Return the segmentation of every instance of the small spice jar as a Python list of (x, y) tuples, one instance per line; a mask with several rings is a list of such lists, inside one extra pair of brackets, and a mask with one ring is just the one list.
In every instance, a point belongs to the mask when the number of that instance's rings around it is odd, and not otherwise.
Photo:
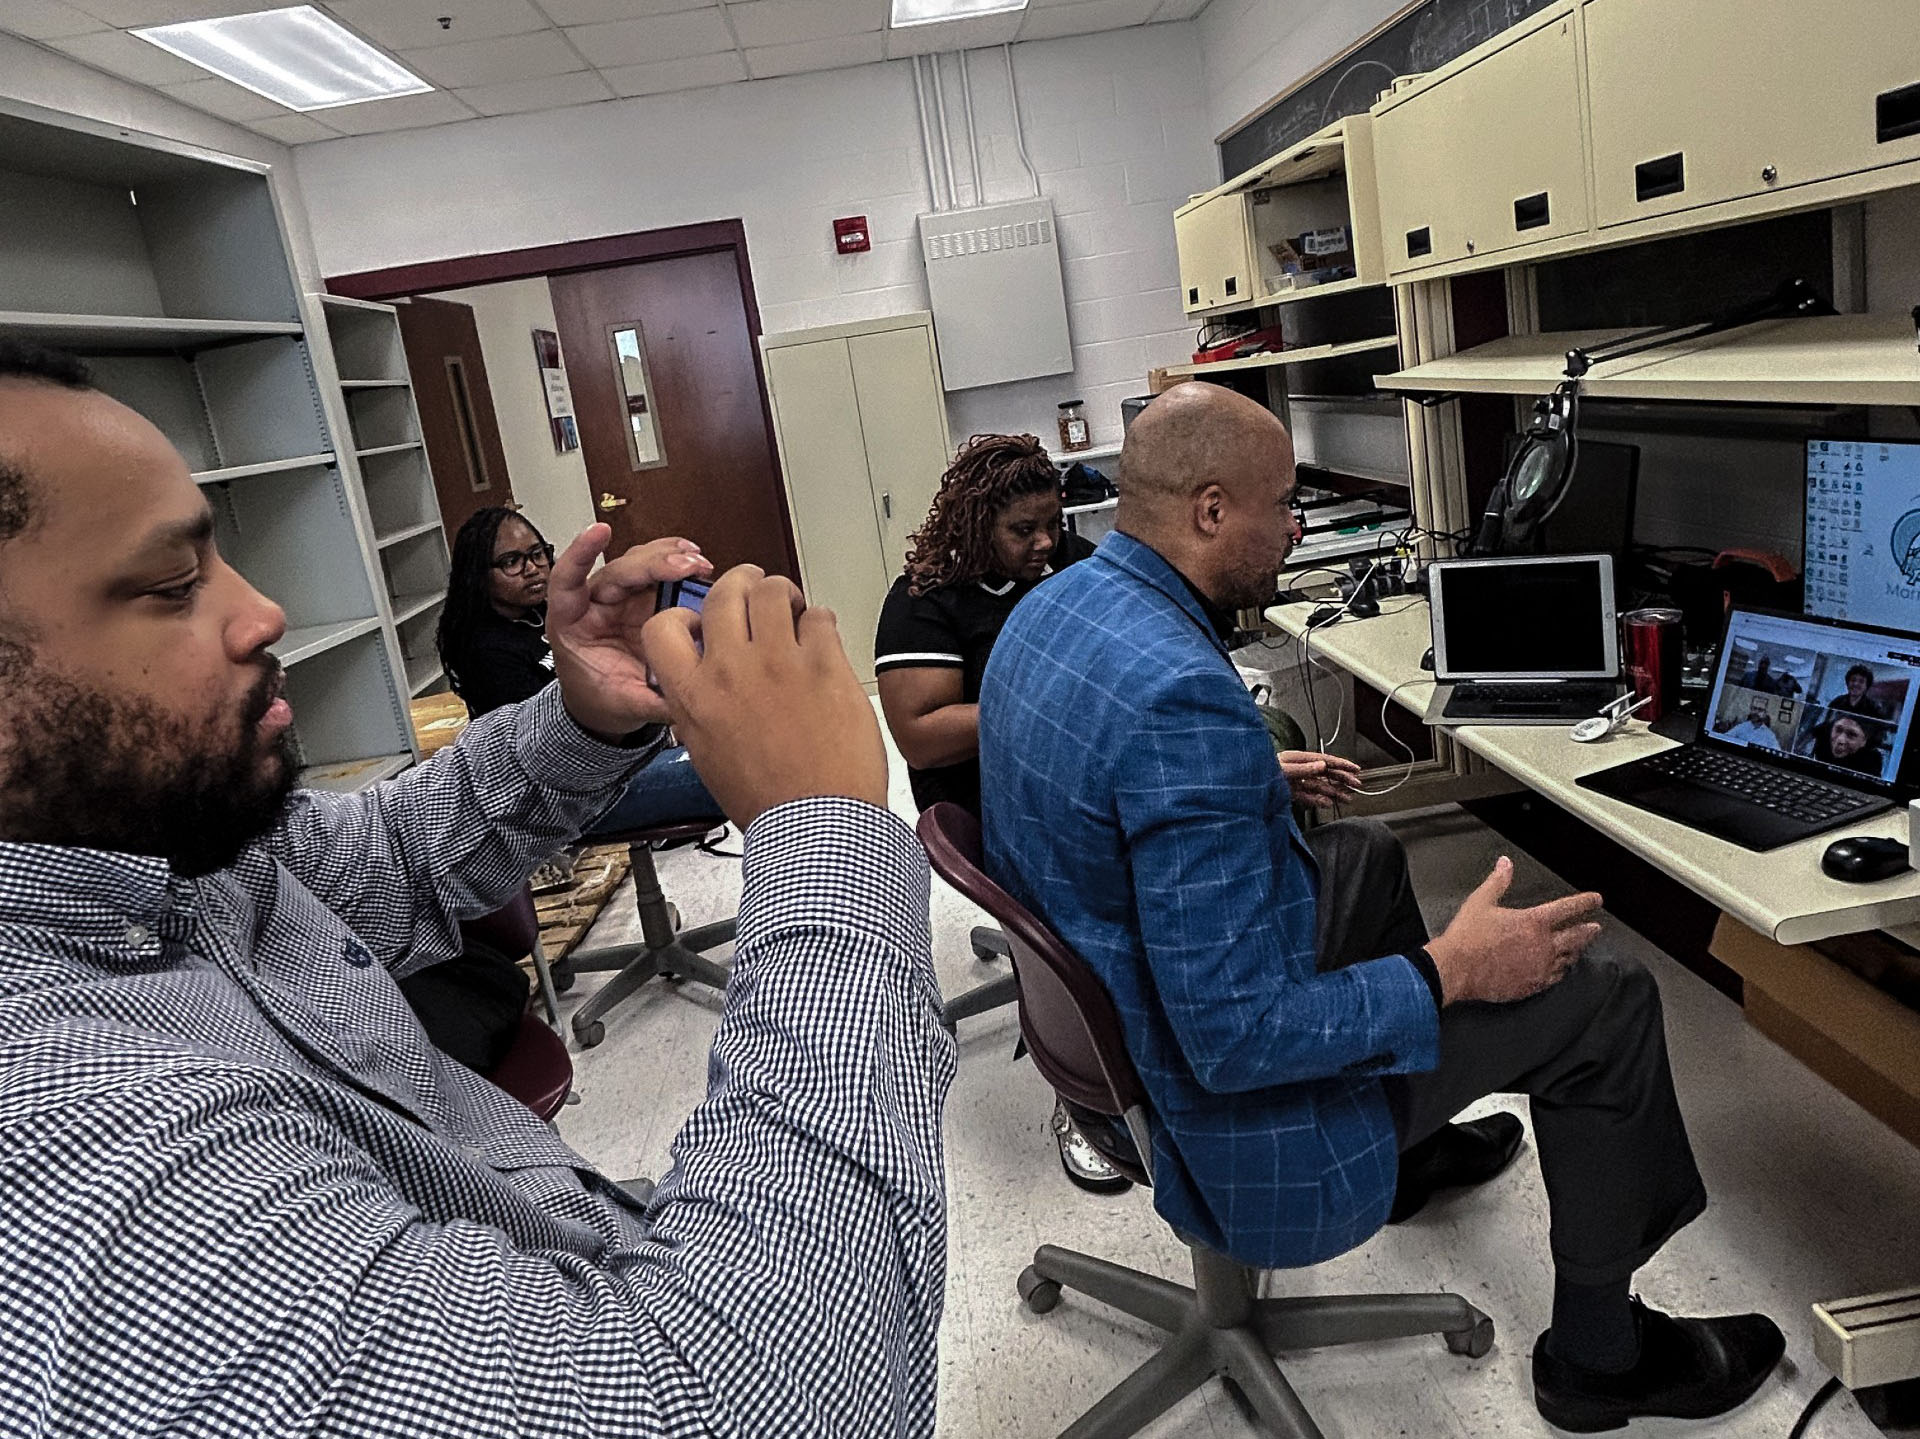
[(1072, 400), (1058, 404), (1058, 429), (1061, 448), (1066, 451), (1080, 451), (1090, 447), (1090, 427), (1084, 413), (1084, 403), (1080, 400)]

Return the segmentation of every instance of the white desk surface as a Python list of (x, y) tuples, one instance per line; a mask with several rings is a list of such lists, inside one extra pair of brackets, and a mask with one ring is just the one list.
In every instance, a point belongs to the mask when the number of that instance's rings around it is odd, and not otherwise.
[[(1705, 897), (1744, 925), (1785, 945), (1920, 922), (1920, 873), (1911, 871), (1871, 884), (1847, 884), (1827, 878), (1820, 869), (1821, 854), (1840, 832), (1817, 836), (1764, 853), (1755, 853), (1577, 785), (1576, 778), (1673, 745), (1634, 720), (1620, 734), (1593, 744), (1575, 744), (1562, 726), (1449, 726), (1457, 742)], [(1345, 619), (1314, 632), (1311, 651), (1316, 661), (1343, 667), (1383, 693), (1417, 676), (1394, 699), (1422, 715), (1432, 695), (1432, 680), (1418, 666), (1431, 637), (1427, 603), (1389, 597), (1378, 618)], [(1268, 608), (1266, 617), (1298, 639), (1315, 604), (1300, 603)], [(1845, 831), (1908, 838), (1906, 813), (1896, 810)]]

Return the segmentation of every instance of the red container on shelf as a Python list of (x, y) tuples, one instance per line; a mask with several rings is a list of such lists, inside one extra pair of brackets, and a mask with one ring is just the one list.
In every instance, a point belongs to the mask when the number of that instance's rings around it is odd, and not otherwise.
[(1649, 700), (1634, 716), (1652, 723), (1675, 709), (1680, 701), (1683, 648), (1683, 612), (1673, 608), (1645, 608), (1628, 612), (1622, 617), (1623, 635), (1622, 665), (1636, 700)]

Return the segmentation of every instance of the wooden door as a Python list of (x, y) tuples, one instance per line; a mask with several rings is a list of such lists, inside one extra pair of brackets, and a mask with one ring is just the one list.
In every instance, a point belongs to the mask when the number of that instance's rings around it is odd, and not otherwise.
[(766, 406), (734, 251), (723, 250), (554, 276), (549, 282), (569, 373), (582, 447), (598, 516), (613, 525), (615, 550), (671, 533), (695, 540), (720, 569), (751, 562), (771, 573), (797, 575), (786, 505), (771, 444)]
[(467, 518), (480, 507), (515, 504), (473, 309), (459, 303), (416, 297), (396, 305), (423, 438), (449, 544)]

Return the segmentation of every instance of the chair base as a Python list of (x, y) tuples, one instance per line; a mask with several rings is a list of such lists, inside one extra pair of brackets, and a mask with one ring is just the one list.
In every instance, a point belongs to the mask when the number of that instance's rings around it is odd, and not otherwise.
[(1281, 1439), (1325, 1439), (1271, 1356), (1292, 1350), (1441, 1333), (1451, 1351), (1478, 1358), (1492, 1348), (1493, 1320), (1459, 1296), (1445, 1293), (1255, 1299), (1254, 1272), (1202, 1247), (1192, 1247), (1195, 1285), (1190, 1288), (1088, 1255), (1043, 1245), (1019, 1281), (1020, 1296), (1035, 1313), (1046, 1313), (1058, 1303), (1063, 1286), (1095, 1298), (1170, 1335), (1161, 1350), (1064, 1431), (1060, 1439), (1127, 1439), (1216, 1375), (1228, 1381), (1269, 1432)]
[[(941, 1017), (942, 1025), (952, 1033), (960, 1020), (976, 1016), (1015, 1002), (1018, 997), (1016, 978), (1010, 974), (987, 982), (943, 1003)], [(1011, 958), (1011, 948), (1003, 932), (990, 926), (976, 926), (971, 930), (970, 943), (975, 958), (983, 962)]]

